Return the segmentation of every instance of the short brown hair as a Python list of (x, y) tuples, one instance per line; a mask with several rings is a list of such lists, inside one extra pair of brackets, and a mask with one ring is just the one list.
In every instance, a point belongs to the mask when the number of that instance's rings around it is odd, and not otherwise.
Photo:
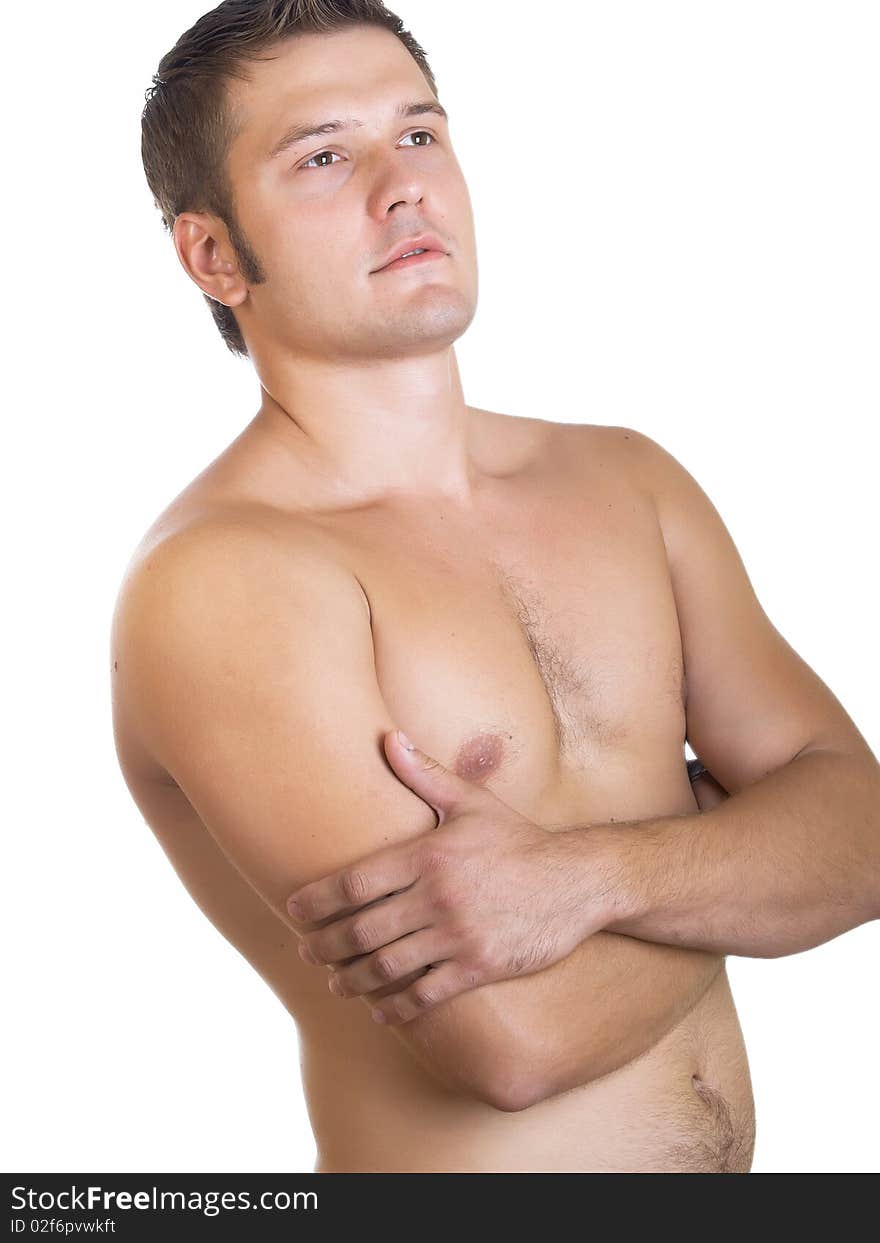
[[(404, 27), (402, 20), (378, 0), (225, 0), (199, 19), (162, 58), (145, 95), (147, 101), (142, 113), (142, 157), (146, 178), (166, 230), (171, 234), (177, 215), (186, 210), (215, 214), (226, 223), (246, 280), (257, 284), (266, 279), (238, 224), (233, 191), (226, 171), (226, 155), (238, 131), (228, 105), (228, 87), (232, 79), (248, 80), (247, 65), (270, 57), (263, 55), (281, 41), (301, 33), (332, 33), (358, 24), (384, 27), (399, 38), (421, 69), (436, 97), (436, 83), (422, 47)], [(237, 356), (249, 355), (233, 309), (203, 294), (226, 345)]]

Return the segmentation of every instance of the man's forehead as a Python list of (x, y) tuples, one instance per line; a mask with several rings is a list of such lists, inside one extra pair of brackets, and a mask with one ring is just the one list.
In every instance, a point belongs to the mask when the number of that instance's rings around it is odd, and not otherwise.
[[(359, 27), (352, 31), (295, 36), (270, 53), (272, 57), (248, 67), (248, 81), (233, 80), (229, 88), (230, 111), (236, 117), (238, 141), (252, 155), (259, 155), (290, 125), (320, 117), (353, 116), (368, 122), (395, 108), (399, 101), (431, 97), (431, 89), (416, 62), (396, 37), (384, 30), (369, 31)], [(378, 34), (378, 39), (363, 38)]]

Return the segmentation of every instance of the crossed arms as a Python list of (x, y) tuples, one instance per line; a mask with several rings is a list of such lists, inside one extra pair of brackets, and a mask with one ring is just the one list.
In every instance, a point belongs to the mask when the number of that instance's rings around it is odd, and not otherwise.
[[(627, 428), (637, 468), (646, 471), (661, 518), (678, 606), (688, 683), (688, 738), (730, 797), (703, 814), (651, 822), (653, 837), (629, 826), (572, 826), (572, 841), (602, 840), (630, 890), (607, 915), (564, 956), (543, 969), (486, 983), (388, 1027), (388, 1039), (398, 1039), (443, 1085), (511, 1111), (603, 1075), (649, 1048), (689, 1010), (718, 972), (717, 952), (793, 952), (878, 915), (880, 866), (877, 761), (836, 699), (772, 627), (754, 596), (738, 554), (713, 506), (683, 468), (650, 439)], [(376, 682), (370, 629), (356, 581), (303, 541), (297, 549), (264, 530), (217, 520), (164, 541), (129, 575), (116, 608), (112, 639), (128, 702), (152, 752), (178, 783), (225, 854), (283, 922), (296, 930), (285, 901), (378, 851), (432, 837), (437, 818), (429, 805), (389, 771), (381, 740), (395, 726)], [(422, 977), (419, 971), (363, 992), (362, 1004), (390, 1006)], [(745, 879), (758, 896), (747, 942), (730, 939), (744, 921), (736, 903)], [(686, 888), (674, 863), (697, 852), (706, 865)], [(675, 857), (665, 850), (668, 830), (678, 835)], [(729, 927), (712, 923), (717, 909), (729, 911)]]

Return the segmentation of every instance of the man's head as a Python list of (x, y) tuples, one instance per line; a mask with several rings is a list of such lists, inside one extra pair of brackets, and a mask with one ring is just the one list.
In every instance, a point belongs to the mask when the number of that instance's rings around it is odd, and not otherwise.
[[(226, 0), (187, 31), (160, 63), (142, 117), (142, 155), (148, 183), (184, 266), (202, 290), (228, 348), (242, 356), (266, 348), (329, 359), (393, 357), (447, 346), (465, 331), (476, 308), (477, 268), (471, 204), (424, 53), (396, 16), (375, 0)], [(413, 267), (375, 272), (396, 244), (424, 232), (436, 234), (448, 254)], [(278, 151), (279, 141), (291, 128), (353, 120), (352, 128), (328, 130)]]

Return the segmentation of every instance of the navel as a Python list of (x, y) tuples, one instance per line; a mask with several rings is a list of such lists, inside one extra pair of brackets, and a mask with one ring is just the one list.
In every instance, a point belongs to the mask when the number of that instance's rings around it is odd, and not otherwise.
[(466, 740), (458, 749), (453, 765), (453, 771), (467, 781), (478, 782), (499, 768), (504, 755), (504, 745), (507, 735), (490, 733), (477, 735)]

